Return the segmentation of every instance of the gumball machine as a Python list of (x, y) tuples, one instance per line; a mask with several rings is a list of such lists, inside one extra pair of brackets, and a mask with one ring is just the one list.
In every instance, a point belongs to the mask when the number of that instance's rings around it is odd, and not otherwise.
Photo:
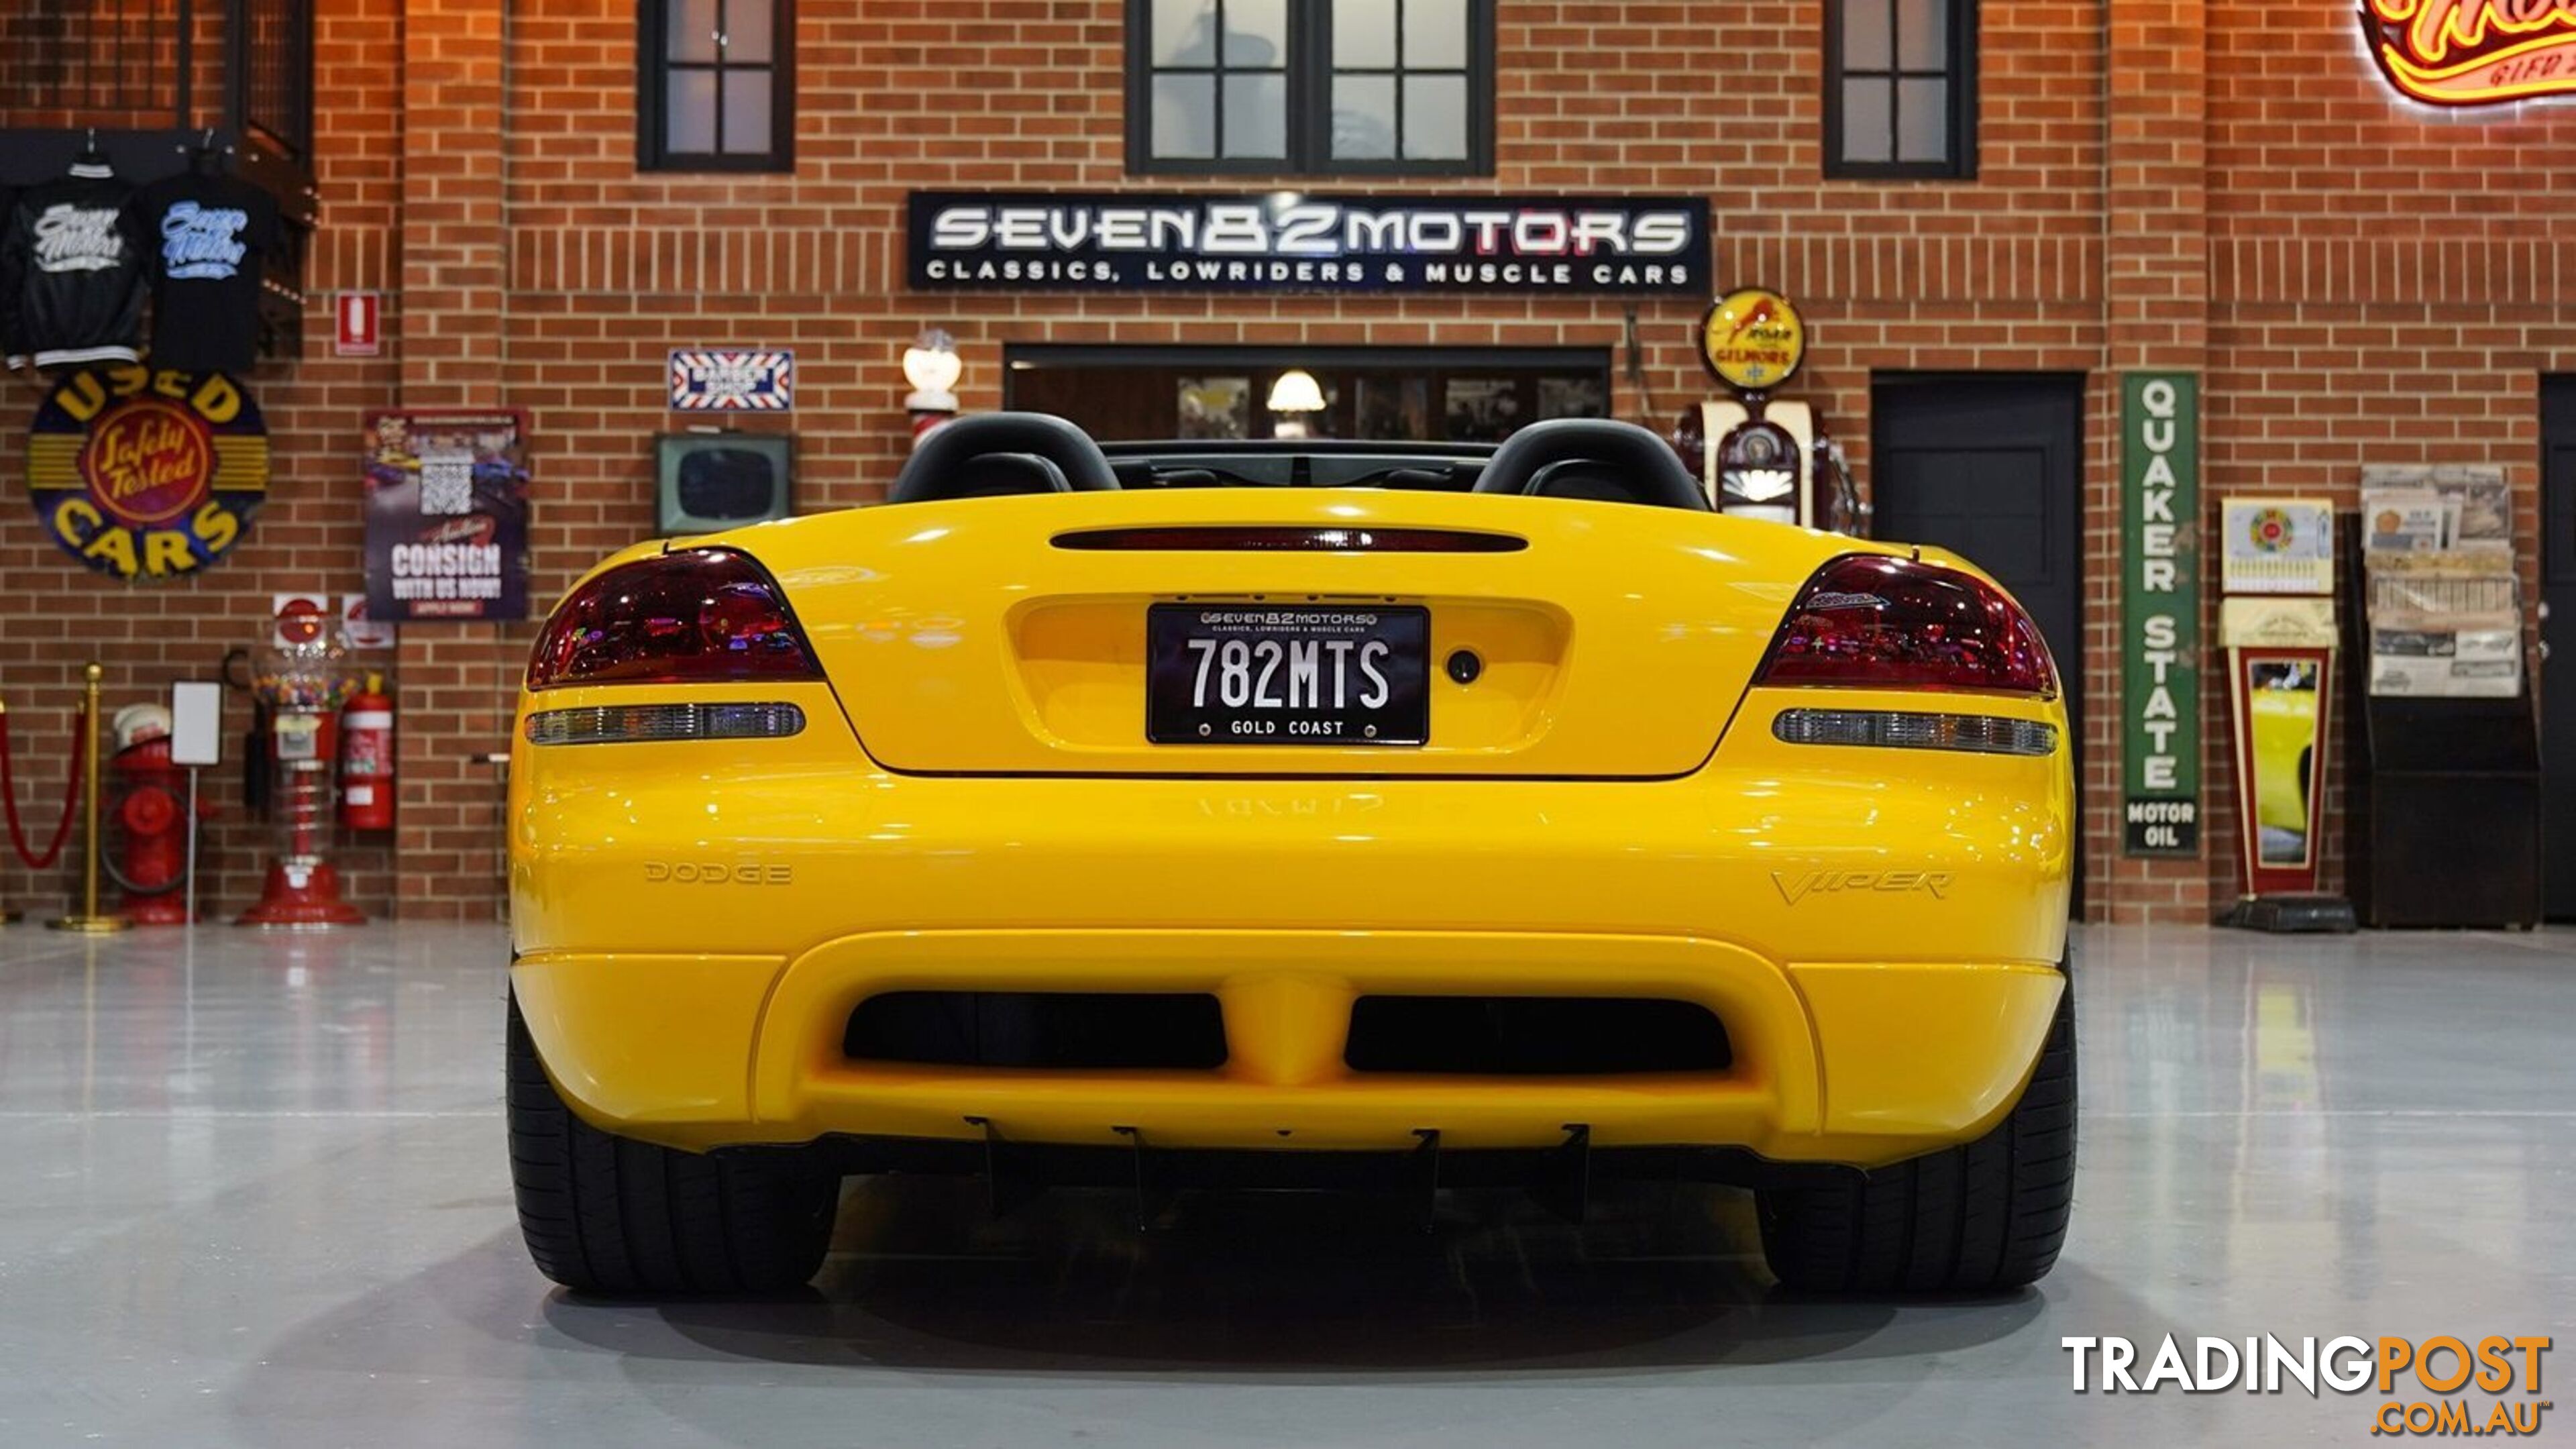
[(331, 635), (327, 613), (315, 602), (298, 598), (277, 615), (277, 644), (258, 655), (253, 691), (268, 708), (272, 791), (271, 821), (277, 835), (261, 898), (236, 924), (274, 928), (313, 929), (365, 923), (365, 915), (341, 899), (336, 872), (325, 857), (331, 821), (331, 778), (335, 759), (338, 712), (357, 684), (340, 641)]

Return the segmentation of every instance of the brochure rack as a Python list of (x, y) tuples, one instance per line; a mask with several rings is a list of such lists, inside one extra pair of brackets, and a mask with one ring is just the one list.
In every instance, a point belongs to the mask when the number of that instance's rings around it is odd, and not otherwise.
[[(2347, 670), (2345, 717), (2352, 722), (2345, 812), (2347, 889), (2363, 925), (2374, 927), (2533, 927), (2541, 918), (2541, 783), (2537, 719), (2525, 669), (2520, 689), (2510, 696), (2457, 697), (2373, 694), (2370, 668)], [(2361, 517), (2341, 529), (2350, 656), (2367, 660), (2372, 652), (2371, 588)]]

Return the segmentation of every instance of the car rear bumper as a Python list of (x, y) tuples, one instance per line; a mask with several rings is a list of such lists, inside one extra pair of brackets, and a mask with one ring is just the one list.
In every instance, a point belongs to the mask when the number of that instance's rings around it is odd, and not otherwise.
[[(681, 1147), (800, 1142), (828, 1136), (1117, 1145), (1126, 1127), (1170, 1148), (1383, 1151), (1437, 1130), (1445, 1148), (1544, 1148), (1579, 1122), (1597, 1147), (1720, 1145), (1796, 1161), (1883, 1163), (1981, 1134), (2010, 1106), (2036, 1059), (2059, 991), (2075, 813), (2066, 750), (2034, 757), (1783, 743), (1772, 718), (1813, 693), (1752, 689), (1710, 761), (1667, 780), (1222, 776), (1005, 778), (896, 775), (869, 762), (820, 683), (782, 687), (812, 722), (797, 738), (518, 748), (511, 779), (514, 977), (529, 1028), (563, 1096), (598, 1126)], [(1658, 998), (1707, 1008), (1729, 1047), (1716, 1070), (1547, 1076), (1360, 1072), (1343, 1060), (1354, 999), (1370, 995)], [(1222, 1065), (1198, 1071), (901, 1065), (844, 1050), (855, 1006), (895, 991), (1208, 994), (1222, 1014)], [(1975, 709), (2065, 724), (2053, 702), (1979, 698)], [(1843, 689), (1841, 708), (1924, 708), (1920, 696)]]
[[(690, 1149), (843, 1137), (1123, 1146), (1138, 1136), (1173, 1149), (1394, 1150), (1435, 1131), (1444, 1149), (1552, 1147), (1579, 1123), (1595, 1147), (1734, 1146), (1776, 1161), (1875, 1165), (1977, 1137), (2010, 1109), (2037, 1057), (2064, 982), (2055, 968), (2029, 963), (1775, 962), (1740, 946), (1702, 937), (1584, 932), (1014, 929), (891, 931), (843, 935), (789, 957), (532, 950), (513, 966), (514, 990), (550, 1077), (579, 1114), (607, 1130)], [(1343, 1061), (1353, 1000), (1375, 994), (1652, 997), (1701, 1004), (1722, 1022), (1732, 1051), (1718, 1070), (1566, 1076), (1362, 1072)], [(1208, 1070), (1068, 1070), (903, 1064), (851, 1059), (844, 1034), (858, 1004), (881, 991), (1209, 992), (1222, 1008), (1227, 1059)]]

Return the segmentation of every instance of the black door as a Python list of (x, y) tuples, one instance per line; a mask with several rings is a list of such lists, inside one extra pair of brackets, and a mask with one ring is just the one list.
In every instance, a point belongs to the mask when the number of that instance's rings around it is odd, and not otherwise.
[(2547, 616), (2540, 628), (2547, 656), (2540, 666), (2543, 787), (2543, 910), (2548, 919), (2576, 919), (2576, 377), (2545, 378), (2543, 386), (2543, 475), (2541, 533), (2542, 595)]
[(2005, 584), (2029, 611), (2052, 649), (2073, 707), (2081, 676), (2081, 377), (2051, 376), (1880, 374), (1872, 380), (1874, 534), (1879, 539), (1937, 545), (1964, 556)]
[(2080, 762), (2082, 654), (2081, 611), (2082, 377), (2058, 375), (1878, 375), (1872, 384), (1872, 535), (1879, 539), (1941, 546), (1969, 560), (2002, 582), (2031, 614), (2058, 664)]

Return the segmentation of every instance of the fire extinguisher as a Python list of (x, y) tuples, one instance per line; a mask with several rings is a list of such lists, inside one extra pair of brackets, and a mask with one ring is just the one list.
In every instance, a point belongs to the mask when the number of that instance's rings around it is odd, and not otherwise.
[(364, 689), (347, 701), (340, 728), (340, 812), (343, 825), (354, 830), (388, 830), (394, 825), (394, 719), (392, 699), (383, 692), (383, 676), (370, 673)]

